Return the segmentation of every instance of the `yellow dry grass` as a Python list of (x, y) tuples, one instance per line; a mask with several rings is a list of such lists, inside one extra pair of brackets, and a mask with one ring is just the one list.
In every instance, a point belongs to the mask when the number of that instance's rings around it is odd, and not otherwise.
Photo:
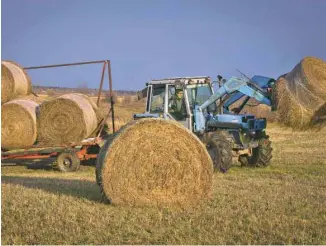
[(183, 209), (157, 208), (107, 205), (100, 202), (101, 196), (98, 186), (95, 182), (94, 167), (84, 165), (80, 172), (63, 174), (40, 168), (36, 170), (36, 163), (30, 166), (2, 167), (2, 244), (326, 244), (326, 132), (294, 132), (271, 123), (268, 130), (273, 141), (274, 155), (271, 166), (263, 169), (245, 169), (236, 165), (225, 174), (213, 173), (213, 195), (212, 200), (194, 209)]
[[(145, 106), (146, 98), (139, 101), (132, 102), (128, 103), (122, 102), (117, 101), (114, 107), (115, 109), (115, 130), (117, 131), (133, 119), (133, 114), (137, 112), (138, 113), (143, 113), (145, 110)], [(102, 116), (106, 116), (110, 107), (109, 103), (103, 100), (101, 102), (99, 111), (100, 111)], [(111, 117), (107, 120), (108, 129), (109, 128), (108, 132), (113, 133), (113, 129)], [(94, 97), (93, 100), (97, 100)]]

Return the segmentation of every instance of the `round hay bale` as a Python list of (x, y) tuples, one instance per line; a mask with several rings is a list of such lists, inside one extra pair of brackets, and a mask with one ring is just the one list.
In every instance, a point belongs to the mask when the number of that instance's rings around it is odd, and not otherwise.
[(312, 124), (313, 124), (320, 128), (321, 127), (325, 126), (326, 128), (326, 101), (314, 114), (312, 117)]
[[(101, 122), (101, 120), (103, 120), (105, 116), (103, 112), (99, 109), (97, 105), (93, 100), (92, 98), (84, 94), (80, 93), (73, 93), (79, 95), (83, 97), (89, 102), (93, 109), (96, 115), (97, 121), (97, 123)], [(95, 133), (87, 137), (96, 137), (96, 132), (93, 132)]]
[(213, 165), (210, 157), (205, 147), (199, 139), (191, 132), (179, 123), (161, 119), (142, 119), (130, 122), (111, 138), (105, 144), (101, 149), (96, 167), (96, 173), (97, 183), (100, 185), (103, 195), (114, 204), (143, 205), (166, 206), (172, 205), (181, 206), (193, 205), (206, 198), (211, 194), (212, 183)]
[(97, 117), (91, 104), (85, 97), (79, 94), (72, 93), (61, 96), (49, 101), (46, 101), (40, 105), (40, 113), (38, 122), (39, 134), (39, 142), (43, 145), (53, 145), (73, 143), (79, 142), (85, 138), (89, 137), (93, 133), (97, 126)]
[(37, 138), (37, 129), (36, 112), (38, 108), (38, 104), (32, 101), (26, 100), (13, 100), (2, 105), (1, 108), (2, 112), (1, 117), (1, 147), (5, 149), (16, 149), (27, 148), (31, 147), (35, 142)]
[(321, 118), (325, 115), (325, 110), (322, 109), (325, 107), (326, 102), (308, 91), (307, 90), (304, 98), (302, 98), (297, 96), (297, 93), (292, 93), (291, 89), (289, 89), (290, 85), (289, 86), (290, 82), (283, 78), (280, 78), (277, 82), (277, 110), (278, 120), (283, 124), (292, 127), (296, 129), (303, 129), (311, 127)]
[(296, 129), (301, 129), (313, 127), (316, 123), (320, 124), (320, 119), (326, 116), (324, 108), (326, 103), (326, 64), (323, 60), (313, 57), (306, 57), (302, 60), (294, 67), (292, 71), (280, 77), (277, 84), (277, 96), (278, 112), (277, 112), (279, 121), (284, 124), (292, 127)]
[(21, 67), (17, 64), (11, 61), (2, 61), (1, 64), (2, 69), (1, 84), (1, 102), (4, 103), (9, 101), (21, 95), (27, 95), (31, 93), (32, 91), (32, 85), (29, 77), (22, 67)]
[(304, 100), (306, 94), (312, 94), (315, 96), (319, 97), (324, 100), (326, 100), (326, 63), (322, 60), (318, 58), (312, 57), (305, 57), (294, 67), (292, 71), (286, 74), (284, 78), (288, 81), (288, 87), (291, 92), (297, 96), (300, 100)]
[(72, 94), (78, 95), (84, 98), (89, 102), (93, 109), (96, 115), (97, 119), (98, 123), (99, 122), (104, 118), (103, 114), (100, 110), (96, 104), (92, 99), (92, 98), (84, 94), (80, 93), (74, 93)]

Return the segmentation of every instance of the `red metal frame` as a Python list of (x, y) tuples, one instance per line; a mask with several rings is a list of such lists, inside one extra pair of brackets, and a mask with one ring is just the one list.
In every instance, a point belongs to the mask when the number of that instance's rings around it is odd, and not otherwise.
[(108, 71), (109, 89), (109, 93), (112, 111), (112, 123), (113, 133), (115, 132), (114, 111), (113, 89), (112, 83), (111, 60), (97, 60), (93, 61), (80, 62), (70, 63), (56, 64), (40, 66), (24, 67), (25, 70), (37, 69), (52, 68), (58, 67), (75, 66), (104, 63), (103, 64), (101, 79), (97, 102), (97, 106), (99, 106), (100, 100), (100, 96), (102, 92), (103, 83), (104, 79), (106, 64), (108, 65)]
[(97, 158), (97, 154), (87, 154), (87, 150), (89, 146), (85, 147), (84, 145), (80, 151), (76, 152), (77, 155), (80, 160), (88, 160), (93, 158)]

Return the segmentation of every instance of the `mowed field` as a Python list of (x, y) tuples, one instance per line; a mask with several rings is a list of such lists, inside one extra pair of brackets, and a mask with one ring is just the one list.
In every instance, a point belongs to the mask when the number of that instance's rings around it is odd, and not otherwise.
[(326, 132), (293, 132), (275, 125), (270, 125), (268, 131), (273, 142), (274, 156), (272, 163), (269, 167), (256, 169), (242, 168), (236, 163), (226, 174), (214, 173), (213, 198), (195, 208), (182, 210), (178, 209), (122, 206), (108, 205), (101, 203), (99, 189), (95, 182), (95, 167), (83, 165), (78, 173), (62, 173), (54, 171), (42, 162), (30, 165), (2, 166), (1, 170), (2, 226), (2, 244), (326, 244)]

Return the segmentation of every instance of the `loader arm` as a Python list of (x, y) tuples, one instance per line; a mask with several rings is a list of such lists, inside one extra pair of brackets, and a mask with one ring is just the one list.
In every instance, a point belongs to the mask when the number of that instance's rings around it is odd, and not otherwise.
[[(257, 75), (256, 75), (251, 78), (251, 85), (255, 85), (255, 88), (259, 88), (263, 95), (264, 94), (270, 101), (270, 102), (265, 105), (271, 106), (272, 110), (276, 110), (276, 103), (273, 99), (272, 93), (274, 92), (275, 88), (275, 79), (263, 76)], [(239, 91), (233, 94), (230, 97), (223, 105), (224, 113), (228, 113), (230, 112), (229, 107), (240, 100), (244, 97), (245, 97), (245, 99), (238, 109), (241, 111), (245, 105), (246, 105), (250, 98), (251, 97), (246, 94)], [(260, 101), (260, 103), (265, 103), (261, 101)]]
[(249, 80), (235, 77), (233, 77), (230, 79), (223, 85), (206, 101), (201, 105), (199, 107), (202, 111), (205, 109), (211, 104), (215, 102), (222, 97), (227, 94), (232, 95), (228, 101), (233, 98), (231, 97), (234, 95), (236, 96), (236, 100), (235, 100), (231, 103), (233, 103), (238, 100), (243, 96), (248, 96), (252, 98), (254, 98), (258, 101), (269, 106), (271, 106), (271, 101), (263, 91), (256, 85), (256, 87), (253, 87)]
[[(221, 98), (225, 95), (229, 95), (231, 96), (227, 103), (231, 98), (229, 105), (237, 101), (245, 96), (256, 99), (258, 101), (271, 107), (272, 102), (268, 95), (264, 93), (263, 88), (258, 83), (254, 83), (247, 79), (243, 79), (235, 77), (232, 77), (224, 84), (206, 101), (201, 105), (196, 105), (194, 110), (195, 124), (195, 131), (202, 133), (205, 129), (206, 118), (204, 114), (204, 111), (207, 107)], [(232, 95), (234, 97), (232, 100)]]

